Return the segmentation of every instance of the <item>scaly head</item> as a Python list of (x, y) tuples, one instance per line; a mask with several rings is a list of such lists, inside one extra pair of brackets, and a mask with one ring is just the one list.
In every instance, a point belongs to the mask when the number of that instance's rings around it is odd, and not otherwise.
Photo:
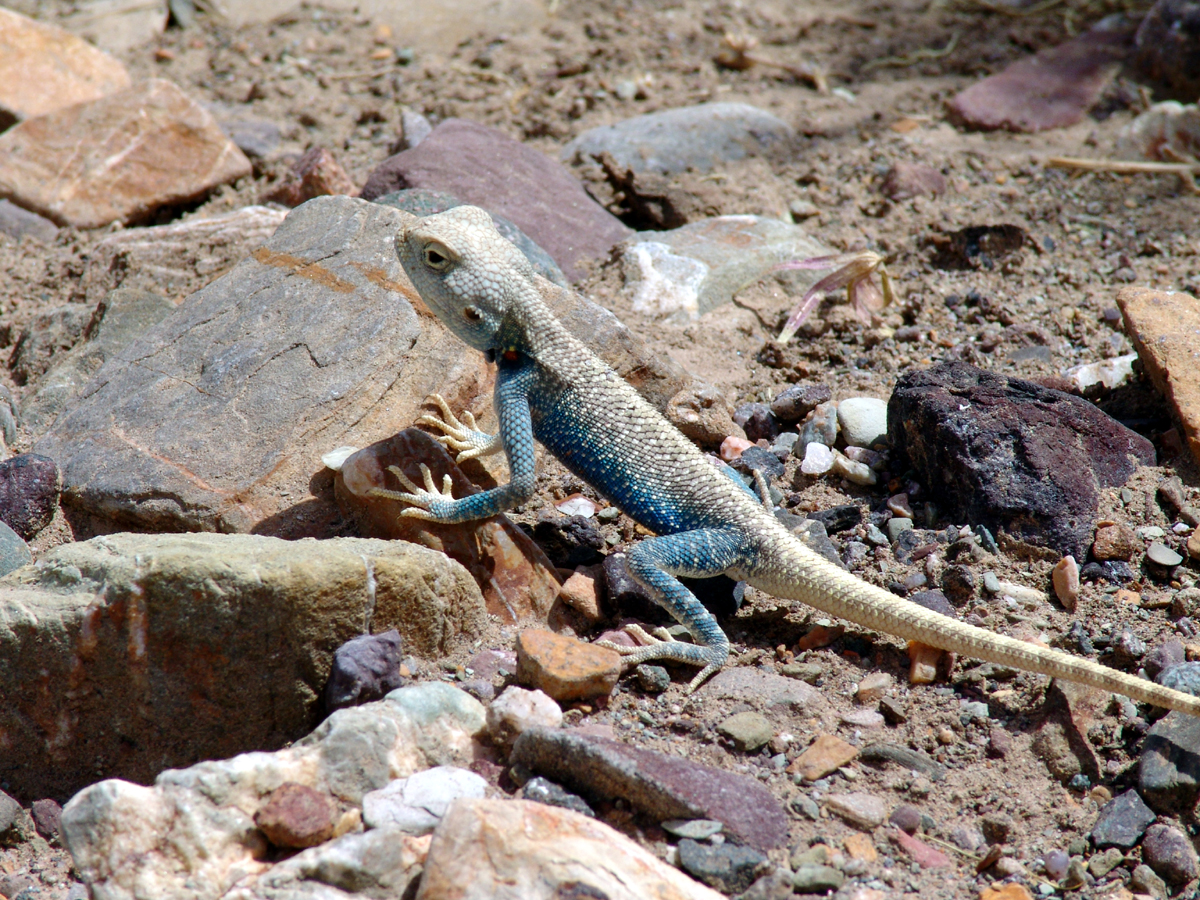
[(489, 214), (478, 207), (462, 206), (416, 220), (396, 237), (397, 252), (404, 269), (422, 297), (435, 313), (458, 337), (471, 346), (484, 352), (497, 350), (500, 336), (517, 291), (526, 286), (532, 289), (534, 270), (523, 254), (497, 231)]

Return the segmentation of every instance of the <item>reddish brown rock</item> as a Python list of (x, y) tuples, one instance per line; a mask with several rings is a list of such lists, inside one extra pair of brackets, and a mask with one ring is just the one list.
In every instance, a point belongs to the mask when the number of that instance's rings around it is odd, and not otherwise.
[(64, 29), (30, 19), (11, 10), (0, 8), (0, 130), (19, 120), (43, 115), (76, 104), (90, 101), (130, 87), (130, 77), (122, 63)]
[(942, 193), (946, 190), (947, 183), (944, 175), (938, 170), (923, 164), (898, 161), (888, 171), (881, 186), (882, 191), (888, 198), (898, 201), (920, 196), (935, 196)]
[(229, 183), (252, 173), (248, 159), (221, 130), (211, 114), (167, 80), (151, 79), (124, 91), (26, 120), (0, 136), (0, 195), (61, 225), (94, 228), (116, 221), (127, 223), (143, 220), (160, 207), (199, 200), (219, 185)]
[(660, 820), (705, 818), (722, 822), (729, 835), (763, 853), (784, 844), (788, 836), (788, 815), (768, 789), (755, 778), (704, 765), (676, 756), (636, 747), (617, 740), (585, 733), (579, 730), (532, 727), (516, 740), (511, 759), (571, 790), (605, 798), (625, 800), (635, 808)]
[(851, 761), (858, 755), (858, 749), (833, 735), (823, 734), (818, 736), (808, 748), (791, 762), (787, 768), (788, 774), (800, 774), (805, 781), (814, 781), (827, 775)]
[(278, 847), (300, 849), (314, 846), (327, 840), (333, 836), (335, 824), (335, 806), (329, 797), (313, 788), (293, 782), (286, 782), (272, 792), (266, 803), (254, 816), (255, 823), (271, 843)]
[(517, 640), (517, 678), (519, 682), (541, 690), (557, 701), (583, 700), (609, 695), (616, 684), (621, 672), (621, 658), (615, 651), (583, 642), (574, 638), (539, 629), (526, 629)]
[(409, 506), (401, 501), (368, 495), (372, 488), (403, 489), (387, 467), (396, 465), (417, 483), (421, 483), (420, 463), (428, 466), (439, 486), (445, 473), (452, 477), (454, 497), (462, 498), (478, 491), (434, 438), (417, 428), (408, 428), (391, 438), (372, 444), (344, 460), (334, 484), (339, 506), (358, 520), (360, 536), (405, 540), (441, 551), (465, 567), (481, 588), (489, 613), (508, 623), (544, 622), (561, 588), (553, 567), (540, 548), (525, 533), (504, 516), (460, 524), (446, 525), (400, 515)]
[(578, 281), (584, 273), (580, 263), (607, 257), (612, 246), (630, 235), (632, 231), (594, 201), (570, 171), (557, 161), (491, 127), (451, 117), (437, 126), (419, 145), (387, 159), (370, 175), (361, 195), (367, 201), (405, 188), (421, 188), (448, 193), (463, 201), (505, 216), (552, 256), (569, 280)]
[(952, 120), (964, 126), (989, 130), (1001, 128), (1019, 132), (1036, 132), (1068, 126), (1080, 121), (1100, 96), (1128, 54), (1132, 41), (1132, 31), (1092, 29), (1062, 44), (1017, 61), (1003, 71), (971, 86), (948, 101), (947, 110)]
[(1098, 560), (1130, 560), (1142, 547), (1142, 543), (1133, 530), (1126, 525), (1115, 523), (1100, 525), (1096, 530), (1092, 548), (1093, 557)]
[(289, 207), (294, 207), (317, 196), (344, 194), (355, 195), (358, 189), (331, 152), (321, 147), (312, 147), (292, 167), (280, 183), (262, 195), (260, 202), (276, 202)]
[(1052, 571), (1052, 582), (1056, 596), (1067, 611), (1074, 611), (1078, 602), (1080, 590), (1080, 582), (1079, 567), (1074, 557), (1069, 555), (1062, 558)]
[(42, 799), (35, 801), (31, 804), (30, 812), (37, 832), (47, 840), (52, 840), (58, 837), (61, 824), (62, 808), (54, 799)]
[(1186, 293), (1157, 291), (1131, 286), (1121, 290), (1116, 300), (1123, 315), (1125, 327), (1149, 376), (1158, 390), (1168, 399), (1193, 457), (1200, 463), (1200, 300)]
[(920, 867), (925, 869), (952, 866), (952, 860), (942, 852), (899, 830), (888, 832), (888, 837), (905, 851)]
[(1154, 465), (1154, 445), (1082, 399), (1029, 382), (992, 373), (961, 362), (947, 362), (901, 376), (888, 405), (889, 436), (897, 462), (910, 464), (931, 498), (952, 520), (978, 523), (1029, 544), (1052, 547), (1062, 554), (1083, 558), (1090, 546), (1102, 489), (1122, 486), (1139, 465)]
[(61, 476), (53, 460), (34, 454), (20, 454), (0, 462), (0, 519), (25, 540), (29, 540), (50, 523), (58, 506), (58, 500), (61, 487)]

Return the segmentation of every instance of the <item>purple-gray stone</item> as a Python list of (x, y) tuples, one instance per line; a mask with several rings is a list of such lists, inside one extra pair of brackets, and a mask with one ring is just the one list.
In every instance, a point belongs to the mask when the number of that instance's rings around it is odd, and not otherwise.
[(493, 127), (451, 117), (438, 125), (419, 145), (388, 158), (371, 173), (360, 196), (367, 201), (410, 187), (449, 193), (462, 201), (504, 216), (550, 254), (569, 279), (577, 282), (584, 274), (583, 263), (607, 257), (612, 246), (633, 232), (589, 196), (578, 179), (563, 165)]
[(1114, 846), (1124, 849), (1128, 849), (1136, 845), (1148, 826), (1155, 821), (1155, 814), (1143, 801), (1136, 790), (1130, 789), (1114, 798), (1102, 807), (1097, 820), (1091, 831), (1091, 838), (1094, 845), (1101, 849)]
[(363, 635), (346, 642), (335, 652), (331, 672), (324, 690), (326, 712), (330, 712), (380, 699), (393, 690), (402, 686), (405, 681), (400, 672), (402, 653), (402, 640), (398, 631), (394, 629), (376, 635)]
[(785, 844), (788, 837), (788, 815), (772, 794), (757, 779), (575, 730), (534, 727), (524, 732), (515, 743), (510, 760), (586, 796), (625, 800), (637, 809), (660, 820), (704, 818), (720, 821), (735, 839), (763, 853)]

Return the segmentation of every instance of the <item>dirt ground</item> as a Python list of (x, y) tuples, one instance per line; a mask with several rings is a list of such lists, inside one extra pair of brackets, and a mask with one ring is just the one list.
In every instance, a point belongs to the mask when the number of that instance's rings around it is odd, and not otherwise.
[[(1045, 379), (1075, 365), (1132, 352), (1114, 313), (1116, 292), (1128, 282), (1200, 294), (1200, 197), (1186, 193), (1175, 177), (1075, 174), (1044, 167), (1050, 155), (1109, 157), (1118, 132), (1145, 102), (1134, 82), (1119, 77), (1095, 112), (1076, 126), (1036, 135), (965, 132), (947, 122), (943, 105), (957, 90), (1031, 52), (1057, 44), (1118, 6), (1064, 2), (1023, 16), (1001, 13), (976, 0), (820, 3), (563, 1), (549, 26), (522, 34), (482, 33), (445, 58), (414, 50), (407, 65), (371, 58), (400, 42), (363, 18), (309, 7), (275, 22), (231, 31), (203, 16), (189, 30), (171, 29), (155, 44), (121, 55), (135, 77), (170, 77), (196, 99), (277, 123), (285, 136), (281, 155), (185, 215), (211, 215), (251, 203), (309, 145), (330, 148), (358, 185), (389, 154), (404, 107), (438, 120), (455, 115), (496, 126), (551, 155), (585, 129), (644, 113), (713, 100), (748, 102), (778, 115), (803, 135), (787, 157), (746, 161), (674, 180), (716, 213), (784, 216), (807, 203), (816, 211), (802, 225), (837, 250), (871, 248), (885, 253), (900, 297), (878, 330), (865, 327), (841, 304), (829, 300), (782, 354), (761, 353), (799, 298), (785, 276), (752, 285), (729, 304), (684, 327), (655, 321), (631, 311), (616, 264), (598, 265), (580, 288), (615, 312), (656, 351), (666, 353), (737, 403), (768, 400), (793, 381), (825, 381), (837, 399), (864, 394), (887, 399), (900, 372), (952, 356), (1004, 374)], [(831, 791), (866, 791), (926, 812), (932, 844), (996, 811), (1010, 814), (1019, 825), (1005, 852), (1023, 864), (1036, 891), (1042, 855), (1085, 837), (1099, 809), (1093, 797), (1060, 784), (1031, 750), (1045, 679), (1021, 674), (1011, 681), (908, 688), (905, 650), (897, 640), (851, 627), (843, 640), (796, 657), (823, 667), (822, 689), (838, 712), (851, 712), (853, 687), (870, 670), (893, 672), (908, 721), (871, 735), (925, 751), (950, 767), (947, 777), (933, 786), (894, 766), (857, 765), (832, 779)], [(774, 770), (769, 754), (748, 756), (729, 749), (712, 726), (738, 707), (687, 700), (678, 680), (662, 699), (642, 694), (631, 681), (606, 708), (571, 715), (612, 726), (619, 737), (760, 777), (786, 802), (809, 791)], [(0, 347), (10, 350), (33, 315), (81, 297), (78, 280), (90, 248), (106, 234), (63, 230), (54, 243), (0, 241)], [(1146, 582), (1141, 605), (1089, 584), (1074, 616), (1051, 604), (1017, 612), (982, 600), (970, 610), (998, 627), (1055, 642), (1077, 618), (1092, 635), (1128, 626), (1152, 647), (1177, 634), (1165, 604), (1177, 587)], [(1168, 408), (1151, 391), (1137, 389), (1101, 400), (1103, 406), (1156, 442), (1162, 468), (1141, 470), (1129, 486), (1133, 500), (1110, 491), (1102, 514), (1136, 527), (1171, 524), (1152, 498), (1159, 479), (1173, 473), (1200, 487), (1200, 473), (1170, 442)], [(885, 897), (957, 898), (997, 877), (994, 868), (976, 879), (972, 856), (940, 842), (957, 866), (924, 872), (881, 837), (879, 857), (859, 880)], [(753, 592), (728, 629), (745, 663), (774, 666), (778, 645), (792, 650), (815, 616)], [(1019, 225), (1031, 238), (994, 268), (947, 269), (934, 263), (936, 238), (966, 226)], [(1103, 784), (1115, 794), (1131, 784), (1145, 722), (1102, 716)], [(823, 94), (779, 68), (725, 69), (712, 62), (726, 32), (758, 39), (762, 57), (824, 72), (833, 91)], [(787, 505), (796, 513), (862, 500), (876, 507), (886, 495), (797, 475), (792, 464), (783, 483)], [(942, 171), (950, 187), (939, 197), (890, 202), (879, 192), (883, 175), (897, 161), (920, 162)], [(854, 830), (837, 819), (795, 815), (792, 844), (822, 840), (836, 848)], [(987, 566), (1001, 578), (1042, 587), (1053, 562), (1002, 556)], [(781, 715), (777, 724), (801, 747), (835, 725)], [(1003, 690), (1016, 692), (993, 700), (991, 723), (962, 725), (959, 705)], [(664, 852), (663, 834), (610, 810), (609, 819)], [(1004, 760), (986, 756), (990, 728), (1012, 733), (1013, 749)], [(918, 570), (892, 561), (882, 584)], [(590, 173), (580, 173), (603, 202), (612, 193)], [(891, 330), (918, 325), (919, 339), (900, 342)], [(19, 399), (24, 390), (0, 367), (0, 378)], [(636, 98), (618, 99), (618, 85), (633, 81)], [(27, 2), (42, 17), (56, 4)], [(974, 298), (951, 309), (947, 297)]]

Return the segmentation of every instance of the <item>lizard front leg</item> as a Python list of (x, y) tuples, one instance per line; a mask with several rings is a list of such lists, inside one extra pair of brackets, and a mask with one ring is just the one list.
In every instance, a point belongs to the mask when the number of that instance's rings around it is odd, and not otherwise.
[(470, 411), (464, 410), (462, 414), (463, 422), (456, 417), (443, 397), (439, 394), (433, 394), (428, 399), (437, 405), (441, 412), (441, 419), (433, 415), (422, 415), (415, 423), (437, 428), (444, 433), (436, 439), (442, 444), (457, 453), (455, 461), (460, 464), (470, 459), (490, 455), (504, 449), (504, 444), (499, 433), (492, 435), (478, 429), (474, 416)]
[(413, 504), (400, 515), (443, 523), (456, 523), (487, 518), (497, 515), (523, 502), (533, 494), (536, 477), (536, 459), (528, 390), (534, 374), (532, 365), (502, 367), (497, 379), (495, 401), (500, 427), (497, 439), (507, 455), (511, 478), (510, 483), (457, 500), (452, 497), (450, 476), (446, 475), (441, 492), (437, 489), (427, 466), (421, 466), (425, 487), (421, 488), (415, 484), (396, 467), (389, 468), (407, 490), (394, 491), (378, 488), (372, 490), (371, 494)]
[[(702, 578), (722, 574), (740, 564), (744, 551), (736, 532), (724, 529), (697, 529), (644, 540), (630, 549), (627, 559), (631, 574), (649, 590), (652, 598), (688, 630), (697, 643), (656, 640), (648, 646), (625, 647), (604, 641), (596, 643), (618, 651), (631, 664), (660, 659), (703, 666), (686, 689), (689, 694), (724, 665), (730, 653), (729, 641), (714, 617), (675, 576)], [(652, 638), (636, 625), (631, 631), (644, 640)]]

